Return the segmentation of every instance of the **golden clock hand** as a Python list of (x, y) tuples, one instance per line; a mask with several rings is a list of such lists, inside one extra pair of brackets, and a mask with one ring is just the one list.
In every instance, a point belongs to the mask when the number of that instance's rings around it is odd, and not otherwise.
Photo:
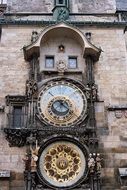
[[(63, 102), (65, 102), (63, 99), (62, 102), (63, 106), (69, 110), (70, 109), (66, 106), (65, 106)], [(79, 116), (77, 114), (73, 112), (73, 114), (77, 117)]]

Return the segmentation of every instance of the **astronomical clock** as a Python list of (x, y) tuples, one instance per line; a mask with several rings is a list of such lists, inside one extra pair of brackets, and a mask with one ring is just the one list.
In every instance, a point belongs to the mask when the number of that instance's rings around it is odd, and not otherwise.
[[(67, 189), (84, 190), (100, 190), (100, 171), (101, 167), (100, 162), (100, 158), (97, 152), (97, 141), (94, 103), (97, 99), (97, 90), (94, 79), (94, 63), (99, 59), (100, 49), (90, 43), (86, 38), (81, 31), (71, 25), (59, 22), (55, 25), (51, 25), (39, 34), (37, 31), (32, 31), (31, 44), (23, 48), (24, 52), (24, 57), (26, 61), (30, 62), (30, 70), (29, 79), (26, 83), (26, 96), (7, 96), (6, 98), (7, 102), (14, 114), (14, 121), (9, 123), (14, 127), (5, 130), (6, 136), (11, 145), (22, 146), (27, 145), (27, 152), (24, 159), (25, 165), (24, 177), (25, 177), (26, 190), (50, 190), (54, 189), (59, 190)], [(68, 10), (65, 4), (70, 1), (54, 1), (58, 4), (55, 8), (55, 15), (58, 7), (60, 9), (59, 13), (60, 19), (65, 18), (63, 14), (65, 14), (64, 9)], [(63, 35), (67, 40), (63, 41)], [(72, 51), (73, 46), (76, 51)], [(52, 39), (54, 39), (54, 43), (52, 44)], [(58, 39), (56, 40), (58, 34)], [(70, 39), (70, 44), (68, 43)]]
[[(69, 79), (55, 78), (57, 79), (50, 80), (41, 88), (38, 99), (38, 105), (37, 103), (40, 120), (41, 118), (45, 124), (51, 125), (55, 127), (72, 127), (76, 125), (81, 123), (83, 119), (85, 119), (87, 115), (87, 98), (85, 92), (85, 87), (77, 82), (72, 81), (74, 80)], [(82, 86), (82, 90), (81, 87), (81, 85)]]
[[(79, 142), (78, 137), (78, 130), (83, 131), (81, 124), (84, 120), (87, 120), (88, 112), (88, 101), (87, 103), (88, 95), (88, 90), (82, 83), (72, 79), (68, 78), (61, 77), (57, 77), (47, 80), (41, 87), (39, 91), (37, 103), (38, 112), (38, 116), (39, 120), (43, 123), (45, 128), (52, 129), (52, 132), (49, 133), (54, 135), (48, 139), (41, 147), (39, 152), (38, 167), (38, 174), (43, 182), (53, 189), (56, 188), (68, 189), (76, 187), (79, 184), (87, 177), (88, 169), (87, 163), (88, 157), (88, 148), (85, 144), (83, 145)], [(75, 138), (74, 135), (74, 130), (75, 132)]]

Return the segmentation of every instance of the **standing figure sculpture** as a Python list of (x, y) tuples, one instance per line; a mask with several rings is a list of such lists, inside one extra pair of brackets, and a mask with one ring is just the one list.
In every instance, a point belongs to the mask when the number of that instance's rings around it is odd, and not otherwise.
[(37, 165), (38, 155), (39, 148), (40, 148), (37, 143), (37, 139), (36, 141), (36, 145), (35, 148), (30, 147), (31, 153), (31, 170), (32, 172), (36, 172)]
[(101, 160), (103, 159), (100, 158), (100, 154), (97, 154), (96, 158), (96, 162), (97, 172), (100, 173), (101, 171), (102, 166), (101, 165)]
[(94, 173), (95, 167), (95, 163), (96, 163), (94, 158), (93, 158), (92, 154), (89, 154), (88, 165), (88, 166), (90, 173)]

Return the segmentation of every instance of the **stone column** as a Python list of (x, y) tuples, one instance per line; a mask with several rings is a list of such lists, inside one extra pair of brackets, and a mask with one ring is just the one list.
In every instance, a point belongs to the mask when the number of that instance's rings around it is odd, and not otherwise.
[(91, 56), (87, 56), (86, 59), (86, 74), (87, 86), (90, 90), (90, 94), (89, 107), (89, 127), (93, 129), (94, 131), (93, 135), (95, 136), (95, 130), (96, 126), (95, 117), (95, 109), (94, 107), (95, 95), (96, 97), (95, 92), (96, 94), (95, 89), (94, 74), (94, 62), (92, 57)]

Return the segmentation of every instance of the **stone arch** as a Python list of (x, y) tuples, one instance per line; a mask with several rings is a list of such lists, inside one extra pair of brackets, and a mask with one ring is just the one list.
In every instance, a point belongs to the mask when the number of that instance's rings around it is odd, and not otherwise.
[(100, 55), (101, 49), (98, 48), (86, 39), (85, 35), (77, 28), (63, 22), (53, 25), (49, 26), (42, 31), (41, 32), (38, 37), (36, 41), (27, 46), (24, 47), (24, 56), (26, 60), (29, 60), (32, 55), (33, 54), (37, 54), (39, 57), (40, 53), (40, 49), (41, 43), (42, 43), (51, 35), (55, 34), (62, 35), (63, 33), (63, 31), (72, 38), (76, 40), (82, 46), (83, 54), (84, 57), (88, 56), (92, 56), (95, 61), (97, 61), (98, 60)]

